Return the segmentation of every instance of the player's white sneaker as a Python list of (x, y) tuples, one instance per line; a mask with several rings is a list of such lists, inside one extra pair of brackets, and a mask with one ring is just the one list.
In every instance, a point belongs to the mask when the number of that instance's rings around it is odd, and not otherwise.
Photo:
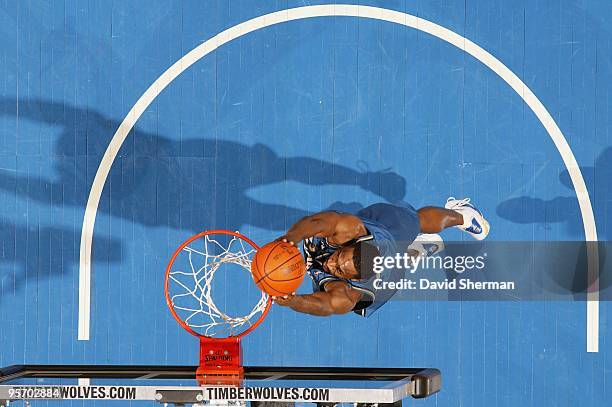
[(460, 199), (460, 200), (453, 197), (449, 197), (445, 205), (445, 208), (458, 212), (463, 216), (464, 221), (463, 225), (458, 225), (457, 227), (464, 231), (477, 240), (484, 240), (489, 233), (490, 227), (488, 222), (481, 213), (474, 205), (470, 204), (470, 198)]
[(440, 235), (436, 234), (419, 234), (412, 243), (408, 246), (408, 250), (414, 250), (418, 252), (420, 256), (428, 257), (438, 253), (444, 250), (445, 246), (443, 240)]

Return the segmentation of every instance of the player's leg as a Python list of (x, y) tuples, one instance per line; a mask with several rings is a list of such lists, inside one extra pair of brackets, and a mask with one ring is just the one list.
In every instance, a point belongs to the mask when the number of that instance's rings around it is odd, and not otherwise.
[(418, 209), (417, 212), (420, 223), (420, 231), (427, 234), (432, 233), (438, 233), (447, 228), (464, 224), (464, 218), (459, 212), (439, 207), (428, 206)]
[(444, 208), (430, 206), (421, 208), (417, 212), (420, 222), (421, 233), (437, 233), (449, 227), (458, 227), (478, 240), (482, 240), (488, 235), (490, 227), (488, 222), (484, 218), (481, 212), (473, 205), (469, 203), (469, 198), (460, 200), (451, 197), (447, 201)]

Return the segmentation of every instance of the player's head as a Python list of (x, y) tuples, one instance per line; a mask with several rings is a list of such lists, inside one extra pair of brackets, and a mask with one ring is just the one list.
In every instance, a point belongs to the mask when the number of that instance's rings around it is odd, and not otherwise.
[(329, 273), (341, 278), (353, 280), (367, 280), (374, 274), (373, 269), (374, 257), (379, 256), (379, 252), (377, 248), (370, 244), (360, 242), (353, 245), (345, 247), (335, 251), (326, 261), (324, 265)]

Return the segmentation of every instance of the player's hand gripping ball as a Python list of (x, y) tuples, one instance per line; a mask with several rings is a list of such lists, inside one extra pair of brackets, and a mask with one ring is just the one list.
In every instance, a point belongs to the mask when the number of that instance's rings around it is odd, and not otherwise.
[(305, 264), (299, 249), (289, 243), (280, 241), (274, 241), (263, 246), (256, 253), (252, 262), (251, 269), (253, 278), (258, 287), (269, 295), (276, 297), (280, 297), (294, 293), (301, 284), (305, 275)]

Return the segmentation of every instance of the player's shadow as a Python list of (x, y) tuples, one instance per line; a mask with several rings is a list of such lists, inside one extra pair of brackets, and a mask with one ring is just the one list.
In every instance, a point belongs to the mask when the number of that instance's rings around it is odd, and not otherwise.
[[(583, 223), (577, 199), (574, 194), (570, 196), (559, 196), (548, 200), (534, 197), (524, 196), (514, 198), (501, 202), (497, 208), (497, 213), (500, 217), (515, 223), (525, 224), (534, 223), (544, 224), (557, 223), (566, 224), (569, 234), (577, 239), (582, 239), (584, 235)], [(596, 159), (594, 167), (585, 166), (580, 168), (589, 191), (601, 241), (611, 239), (612, 218), (606, 215), (606, 202), (612, 199), (612, 185), (610, 181), (612, 177), (612, 147), (608, 147), (602, 151)], [(574, 191), (567, 169), (559, 174), (559, 181), (570, 191)]]
[[(136, 128), (120, 150), (108, 178), (98, 212), (149, 226), (163, 226), (196, 231), (211, 228), (229, 228), (237, 230), (247, 224), (268, 230), (285, 230), (292, 222), (310, 213), (296, 206), (306, 206), (306, 197), (297, 195), (285, 181), (291, 181), (311, 186), (339, 185), (360, 187), (390, 202), (401, 200), (407, 191), (405, 179), (393, 171), (359, 171), (346, 166), (306, 156), (282, 157), (264, 144), (249, 145), (204, 135), (199, 138), (176, 140)], [(89, 188), (103, 152), (120, 122), (88, 109), (37, 99), (0, 99), (0, 118), (27, 120), (56, 132), (52, 155), (55, 172), (35, 179), (22, 171), (0, 171), (0, 188), (49, 205), (69, 205), (84, 209)], [(53, 188), (61, 188), (62, 194), (48, 194)], [(345, 209), (338, 201), (333, 209)], [(354, 209), (360, 205), (350, 204), (346, 208)], [(28, 185), (28, 188), (15, 188), (15, 185)], [(295, 208), (284, 202), (294, 203)]]
[[(80, 230), (78, 226), (72, 229), (57, 227), (35, 227), (15, 226), (12, 220), (0, 217), (0, 304), (4, 297), (12, 294), (24, 288), (26, 280), (31, 281), (30, 286), (34, 293), (40, 288), (36, 283), (52, 276), (57, 277), (70, 269), (78, 255), (80, 243)], [(95, 249), (103, 249), (105, 253), (105, 262), (121, 262), (121, 244), (118, 240), (101, 237), (96, 237)], [(26, 298), (34, 299), (35, 295)], [(20, 298), (23, 294), (17, 294)]]
[[(504, 201), (499, 204), (496, 211), (498, 216), (514, 223), (527, 224), (540, 224), (544, 225), (552, 223), (564, 224), (573, 240), (580, 241), (584, 239), (584, 230), (580, 209), (575, 195), (544, 199), (527, 196), (522, 196)], [(612, 236), (612, 219), (609, 215), (609, 202), (612, 197), (612, 147), (608, 147), (601, 152), (596, 159), (594, 167), (587, 166), (581, 167), (581, 171), (588, 187), (597, 227), (599, 241), (609, 241)], [(583, 293), (587, 288), (586, 265), (586, 247), (582, 247), (580, 256), (575, 260), (577, 265), (573, 274), (552, 273), (550, 277), (562, 287), (570, 290), (574, 293)], [(606, 263), (606, 253), (608, 244), (599, 244), (600, 262), (601, 267), (599, 284), (601, 289), (611, 286), (610, 265)], [(574, 189), (568, 173), (566, 169), (559, 174), (559, 180), (570, 192)]]

